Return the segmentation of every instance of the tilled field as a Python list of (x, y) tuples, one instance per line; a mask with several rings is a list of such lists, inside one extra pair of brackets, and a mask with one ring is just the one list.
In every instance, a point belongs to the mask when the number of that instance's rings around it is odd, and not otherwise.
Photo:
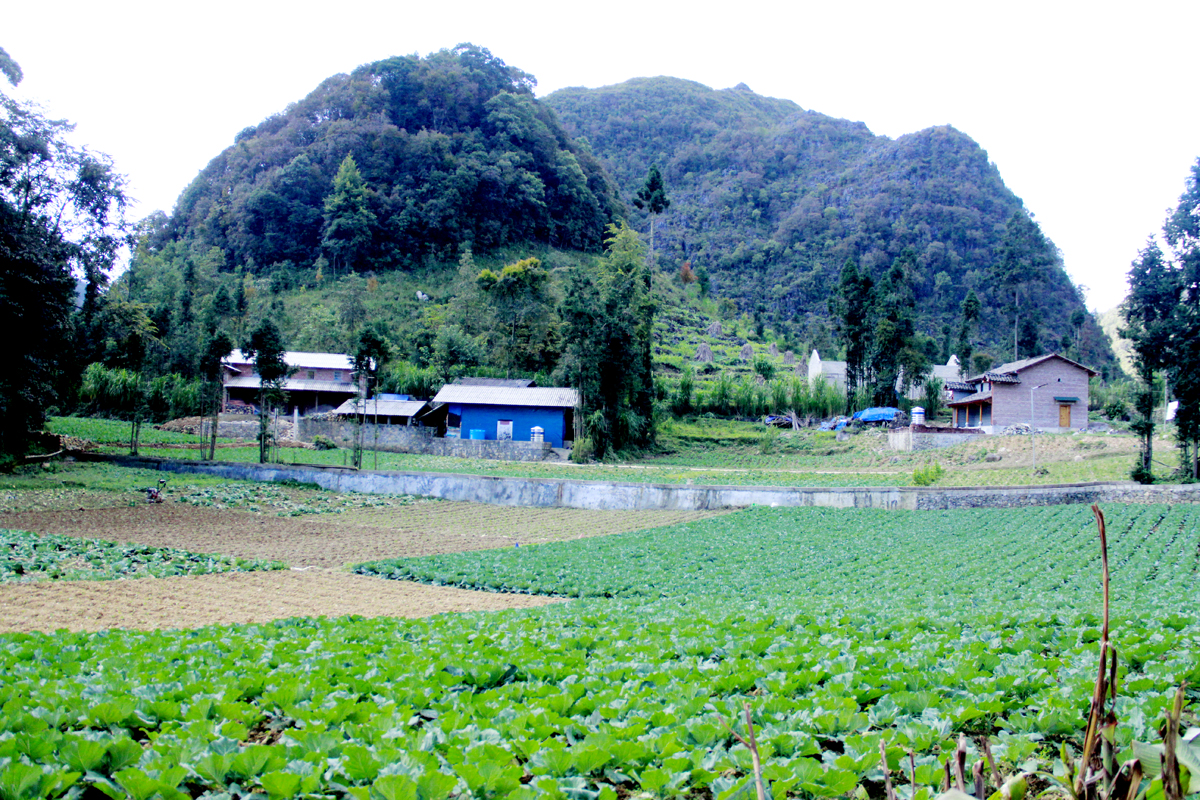
[(288, 562), (292, 569), (285, 571), (134, 580), (0, 585), (0, 632), (71, 629), (195, 627), (210, 624), (259, 621), (296, 616), (425, 616), (437, 613), (535, 606), (553, 602), (552, 598), (474, 592), (375, 579), (341, 572), (345, 565), (371, 560), (548, 542), (643, 529), (712, 516), (711, 512), (620, 512), (516, 508), (440, 502), (297, 517), (281, 517), (237, 511), (202, 508), (171, 502), (159, 505), (0, 513), (0, 527)]

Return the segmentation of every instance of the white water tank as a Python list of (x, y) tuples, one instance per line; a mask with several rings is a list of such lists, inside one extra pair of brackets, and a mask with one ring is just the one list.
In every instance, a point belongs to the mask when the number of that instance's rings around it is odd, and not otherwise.
[(925, 412), (924, 408), (919, 406), (911, 408), (911, 421), (913, 425), (925, 425)]

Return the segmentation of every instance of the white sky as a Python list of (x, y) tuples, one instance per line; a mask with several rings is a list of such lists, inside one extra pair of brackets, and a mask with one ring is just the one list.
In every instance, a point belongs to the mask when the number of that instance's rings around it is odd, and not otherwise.
[(243, 129), (307, 95), (323, 78), (390, 55), (423, 54), (469, 41), (537, 77), (539, 97), (565, 86), (603, 86), (642, 76), (669, 75), (723, 89), (744, 82), (759, 94), (789, 99), (808, 109), (865, 123), (875, 133), (893, 137), (948, 123), (976, 139), (1062, 252), (1067, 269), (1097, 311), (1121, 302), (1130, 261), (1178, 200), (1191, 165), (1200, 154), (1200, 106), (1195, 95), (1194, 32), (1200, 28), (1200, 2), (1136, 2), (876, 2), (872, 0), (775, 3), (495, 2), (273, 2), (216, 0), (205, 3), (66, 0), (51, 4), (13, 3), (2, 14), (0, 43), (21, 66), (26, 78), (13, 95), (40, 102), (48, 114), (77, 122), (76, 142), (111, 155), (139, 201), (134, 217), (170, 208), (187, 183)]

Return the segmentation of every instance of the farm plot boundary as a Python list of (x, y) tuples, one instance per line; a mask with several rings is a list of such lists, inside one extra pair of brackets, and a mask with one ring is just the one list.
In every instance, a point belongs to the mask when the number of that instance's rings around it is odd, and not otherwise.
[(756, 506), (789, 507), (870, 508), (892, 510), (935, 510), (961, 508), (1007, 508), (1105, 502), (1138, 503), (1200, 502), (1200, 485), (1143, 486), (1132, 482), (996, 487), (862, 487), (816, 488), (646, 484), (542, 478), (524, 478), (415, 472), (379, 472), (280, 464), (201, 463), (149, 457), (91, 456), (114, 464), (179, 473), (206, 474), (230, 479), (275, 482), (291, 481), (314, 484), (326, 490), (378, 494), (403, 494), (494, 505), (602, 510), (710, 510)]

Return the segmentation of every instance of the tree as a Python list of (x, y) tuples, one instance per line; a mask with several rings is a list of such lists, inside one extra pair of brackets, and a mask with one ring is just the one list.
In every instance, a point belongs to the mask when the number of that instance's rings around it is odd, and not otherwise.
[(1055, 254), (1051, 245), (1044, 237), (1039, 227), (1029, 214), (1023, 210), (1016, 210), (1008, 220), (999, 258), (992, 268), (993, 279), (1005, 295), (1006, 310), (1010, 317), (1013, 330), (1013, 360), (1019, 360), (1019, 339), (1022, 308), (1022, 293), (1028, 298), (1031, 285), (1044, 279), (1047, 269), (1054, 263)]
[(873, 382), (874, 376), (870, 357), (873, 349), (874, 319), (874, 283), (869, 275), (861, 271), (853, 260), (848, 259), (843, 266), (837, 294), (830, 302), (830, 312), (835, 318), (838, 332), (845, 345), (846, 375), (846, 410), (851, 411), (858, 390)]
[[(646, 281), (645, 248), (633, 230), (623, 223), (609, 228), (607, 257), (594, 270), (578, 264), (567, 274), (567, 290), (561, 309), (566, 345), (560, 367), (566, 381), (580, 393), (580, 419), (597, 458), (653, 439), (653, 379), (647, 362), (654, 311)], [(577, 439), (577, 446), (583, 448), (585, 443)]]
[(130, 420), (130, 455), (138, 455), (140, 430), (148, 405), (148, 388), (142, 374), (138, 371), (121, 368), (111, 369), (99, 363), (91, 363), (84, 372), (80, 388), (80, 396), (85, 400), (108, 412)]
[(955, 352), (958, 359), (960, 377), (964, 379), (969, 376), (974, 352), (973, 339), (982, 310), (982, 306), (974, 290), (969, 290), (960, 307), (960, 324)]
[(371, 243), (376, 219), (368, 204), (368, 191), (352, 154), (347, 154), (339, 166), (332, 193), (324, 202), (324, 226), (321, 244), (331, 263), (335, 274), (339, 268), (351, 270), (359, 266)]
[(914, 259), (912, 251), (906, 249), (893, 263), (876, 289), (875, 296), (872, 366), (875, 377), (871, 403), (880, 406), (893, 406), (897, 404), (897, 389), (903, 395), (913, 386), (922, 386), (929, 369), (929, 359), (916, 332), (914, 318), (915, 296), (911, 276)]
[(1173, 390), (1179, 406), (1175, 422), (1181, 465), (1185, 475), (1193, 480), (1200, 477), (1200, 158), (1192, 167), (1178, 205), (1164, 224), (1164, 236), (1173, 253), (1180, 291), (1173, 316), (1170, 355)]
[(374, 327), (368, 325), (360, 331), (356, 339), (353, 360), (353, 370), (360, 387), (359, 412), (357, 416), (358, 430), (355, 438), (354, 459), (354, 467), (362, 469), (362, 464), (364, 420), (366, 412), (366, 400), (374, 391), (379, 373), (390, 359), (392, 349), (381, 331)]
[(432, 346), (431, 365), (438, 373), (444, 383), (448, 383), (462, 374), (463, 370), (480, 364), (483, 359), (483, 349), (478, 341), (465, 332), (461, 327), (455, 324), (446, 324), (439, 327)]
[(557, 349), (557, 335), (550, 292), (550, 276), (537, 258), (528, 258), (506, 266), (498, 273), (488, 269), (481, 271), (476, 279), (476, 285), (487, 302), (491, 320), (490, 332), (495, 360), (509, 370), (535, 370), (549, 366)]
[(214, 460), (216, 443), (218, 437), (219, 417), (223, 399), (224, 387), (222, 362), (231, 354), (234, 344), (230, 336), (223, 331), (213, 331), (206, 340), (200, 359), (200, 368), (201, 376), (206, 386), (211, 417), (211, 434), (207, 456), (207, 460)]
[(651, 226), (650, 233), (650, 244), (651, 274), (656, 267), (654, 242), (655, 218), (670, 206), (670, 200), (666, 193), (664, 181), (657, 166), (652, 164), (649, 169), (645, 183), (635, 196), (633, 202), (636, 207), (647, 211), (650, 215)]
[(283, 398), (283, 385), (291, 370), (285, 360), (286, 351), (282, 335), (276, 325), (269, 319), (264, 319), (250, 335), (249, 340), (242, 346), (243, 354), (254, 361), (260, 381), (259, 406), (259, 425), (260, 463), (267, 463), (272, 437), (270, 430), (270, 412)]
[[(77, 349), (70, 344), (76, 272), (85, 279), (85, 297), (90, 313), (127, 234), (125, 182), (105, 156), (72, 146), (65, 139), (74, 127), (69, 122), (46, 119), (35, 105), (17, 102), (0, 91), (0, 316), (10, 330), (23, 334), (9, 337), (7, 366), (0, 374), (0, 457), (6, 460), (22, 455), (28, 447), (31, 431), (44, 425), (46, 410), (54, 404), (57, 384), (72, 383), (75, 375), (63, 379), (69, 355)], [(0, 70), (14, 87), (22, 78), (20, 66), (0, 50)]]
[(1141, 440), (1140, 459), (1132, 474), (1135, 480), (1145, 483), (1153, 482), (1152, 465), (1154, 422), (1154, 383), (1156, 373), (1171, 363), (1172, 342), (1181, 287), (1180, 274), (1165, 258), (1157, 243), (1150, 239), (1132, 264), (1128, 277), (1130, 292), (1122, 307), (1125, 326), (1119, 334), (1132, 342), (1135, 370), (1139, 385), (1135, 398), (1135, 417), (1131, 426)]

